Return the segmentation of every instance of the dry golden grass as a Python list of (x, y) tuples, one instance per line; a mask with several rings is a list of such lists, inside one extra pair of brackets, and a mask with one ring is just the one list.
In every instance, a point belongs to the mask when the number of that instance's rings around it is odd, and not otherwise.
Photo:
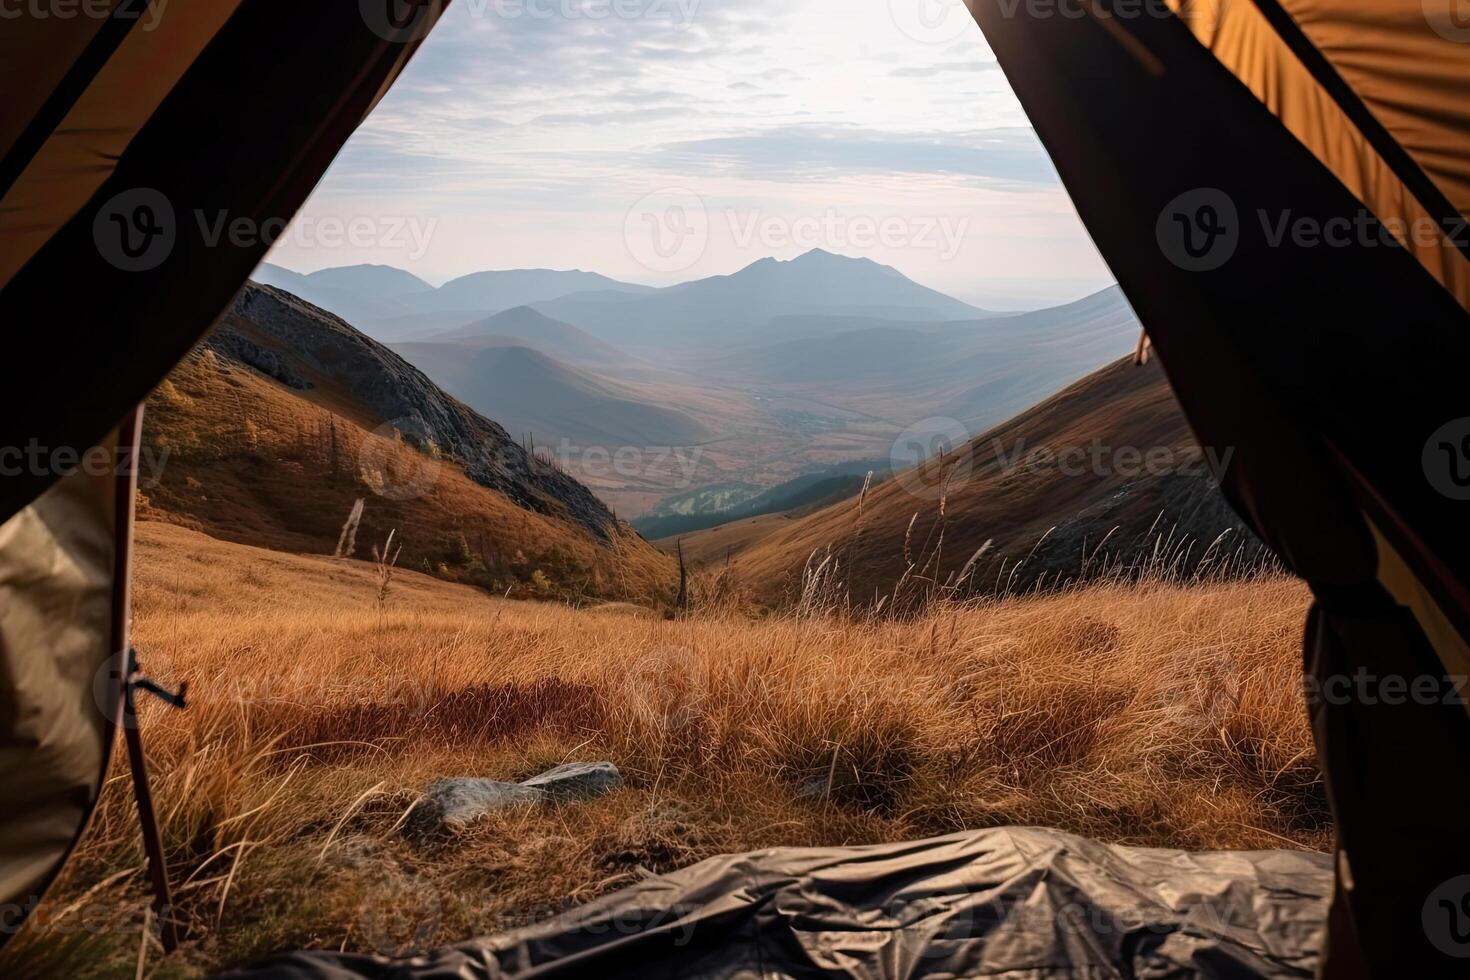
[[(151, 976), (182, 976), (298, 945), (404, 952), (530, 921), (660, 871), (721, 852), (777, 845), (864, 843), (1005, 823), (1044, 824), (1111, 840), (1195, 848), (1326, 847), (1330, 834), (1297, 681), (1306, 589), (1284, 578), (1198, 586), (1116, 585), (960, 607), (939, 606), (901, 623), (790, 616), (751, 619), (730, 605), (667, 621), (618, 606), (597, 610), (505, 601), (403, 570), (381, 610), (371, 564), (253, 550), (161, 524), (142, 527), (135, 638), (149, 671), (167, 681), (190, 680), (189, 710), (147, 709), (145, 735), (188, 944), (167, 961), (149, 951)], [(0, 957), (6, 977), (132, 975), (146, 893), (132, 801), (119, 763), (80, 850), (42, 918)], [(395, 828), (423, 785), (440, 774), (522, 778), (572, 759), (612, 759), (628, 786), (598, 801), (497, 813), (460, 842), (412, 846)], [(131, 924), (98, 931), (67, 926), (96, 906)]]
[[(559, 501), (536, 492), (531, 507), (474, 482), (450, 459), (432, 459), (405, 445), (371, 435), (378, 423), (326, 379), (309, 393), (296, 392), (204, 350), (182, 361), (148, 402), (143, 440), (155, 459), (166, 459), (157, 482), (147, 481), (139, 501), (141, 514), (231, 541), (305, 553), (331, 554), (355, 500), (366, 499), (355, 555), (363, 558), (393, 530), (404, 551), (399, 565), (452, 581), (472, 581), (499, 592), (651, 602), (670, 594), (677, 577), (672, 561), (624, 525), (609, 525), (602, 541), (566, 514)], [(405, 496), (377, 492), (385, 483), (418, 488)]]

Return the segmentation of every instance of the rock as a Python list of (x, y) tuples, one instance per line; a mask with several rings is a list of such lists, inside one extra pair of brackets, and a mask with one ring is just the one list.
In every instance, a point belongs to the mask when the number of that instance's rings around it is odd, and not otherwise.
[(538, 789), (548, 794), (552, 799), (559, 800), (594, 797), (610, 791), (622, 784), (622, 777), (616, 766), (609, 762), (597, 762), (585, 763), (575, 762), (559, 766), (526, 780), (519, 785)]
[(609, 762), (577, 763), (561, 765), (519, 783), (472, 777), (441, 778), (430, 784), (405, 821), (404, 834), (414, 838), (426, 838), (459, 832), (487, 813), (510, 805), (548, 803), (599, 796), (619, 786), (623, 780), (616, 766)]
[(460, 831), (477, 819), (490, 811), (518, 803), (539, 803), (549, 798), (544, 791), (519, 784), (481, 778), (462, 777), (438, 779), (427, 788), (422, 799), (414, 806), (405, 825), (405, 834), (412, 837), (425, 837)]

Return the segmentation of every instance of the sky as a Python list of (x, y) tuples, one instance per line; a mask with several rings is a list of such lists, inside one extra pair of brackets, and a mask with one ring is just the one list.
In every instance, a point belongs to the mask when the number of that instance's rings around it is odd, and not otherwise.
[(371, 261), (405, 268), (434, 284), (482, 269), (581, 268), (629, 281), (660, 285), (734, 271), (762, 257), (791, 258), (814, 247), (882, 262), (927, 285), (980, 305), (1015, 309), (1071, 300), (1112, 282), (980, 31), (959, 0), (455, 0), (399, 80), (344, 149), (269, 260), (299, 271)]

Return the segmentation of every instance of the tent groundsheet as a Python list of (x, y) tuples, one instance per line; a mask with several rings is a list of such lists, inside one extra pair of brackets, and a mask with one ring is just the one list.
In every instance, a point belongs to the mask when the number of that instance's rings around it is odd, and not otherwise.
[(1333, 884), (1331, 856), (1308, 851), (1192, 852), (1104, 844), (1053, 830), (1026, 827), (977, 830), (916, 842), (840, 848), (784, 848), (716, 858), (641, 882), (542, 923), (493, 937), (476, 939), (424, 956), (398, 960), (349, 953), (305, 952), (286, 954), (226, 975), (231, 980), (431, 980), (498, 978), (555, 978), (733, 980), (737, 978), (849, 978), (853, 980), (1131, 978), (1293, 978), (1314, 976)]

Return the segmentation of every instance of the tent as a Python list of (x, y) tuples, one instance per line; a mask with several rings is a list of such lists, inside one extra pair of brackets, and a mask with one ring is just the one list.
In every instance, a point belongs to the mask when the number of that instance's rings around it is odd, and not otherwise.
[[(245, 0), (201, 0), (187, 4), (120, 2), (77, 6), (68, 13), (36, 4), (24, 18), (6, 17), (0, 35), (0, 319), (7, 337), (6, 382), (0, 386), (0, 418), (5, 418), (0, 474), (0, 775), (0, 903), (12, 910), (6, 930), (19, 927), (65, 859), (97, 799), (116, 729), (137, 737), (125, 701), (138, 686), (127, 658), (128, 546), (136, 427), (133, 409), (215, 321), (316, 183), (342, 145), (395, 78), (441, 11), (444, 4), (329, 0), (288, 6)], [(206, 232), (222, 213), (253, 233), (212, 237)]]
[[(1451, 0), (968, 0), (1088, 228), (1145, 327), (1201, 444), (1234, 449), (1219, 481), (1238, 512), (1315, 593), (1303, 650), (1309, 708), (1339, 837), (1318, 972), (1325, 977), (1463, 976), (1470, 949), (1470, 846), (1460, 825), (1470, 803), (1470, 718), (1461, 690), (1470, 671), (1470, 388), (1461, 377), (1470, 355), (1470, 29)], [(264, 237), (210, 244), (191, 216), (223, 210), (256, 226), (289, 219), (347, 137), (405, 64), (443, 6), (434, 0), (323, 0), (297, 5), (201, 0), (190, 5), (110, 4), (110, 17), (7, 21), (0, 49), (0, 305), (13, 367), (0, 391), (7, 473), (0, 482), (0, 770), (10, 791), (0, 806), (0, 904), (30, 908), (56, 872), (95, 803), (111, 741), (137, 679), (116, 652), (126, 651), (129, 413), (217, 317), (267, 248)], [(769, 853), (695, 868), (604, 900), (594, 914), (657, 910), (720, 923), (734, 901), (807, 925), (811, 909), (825, 909), (815, 946), (778, 940), (758, 964), (741, 958), (750, 934), (732, 926), (701, 963), (661, 956), (656, 972), (637, 972), (638, 942), (572, 921), (509, 940), (482, 939), (436, 959), (393, 965), (313, 953), (261, 968), (260, 976), (489, 976), (501, 950), (534, 948), (503, 973), (552, 976), (975, 976), (914, 966), (932, 942), (969, 942), (973, 954), (995, 933), (993, 908), (974, 905), (958, 937), (891, 916), (897, 878), (938, 892), (963, 856), (984, 888), (1016, 878), (988, 873), (993, 856), (1081, 874), (1074, 896), (1090, 909), (1129, 889), (1167, 926), (1172, 903), (1145, 899), (1172, 866), (1185, 882), (1204, 858), (1148, 858), (1018, 833), (838, 855)], [(1260, 889), (1216, 908), (1259, 908), (1249, 930), (1227, 915), (1214, 940), (1175, 964), (1093, 955), (1034, 933), (1031, 957), (1011, 961), (1004, 976), (1271, 976), (1237, 950), (1298, 950), (1301, 937)], [(1238, 857), (1222, 890), (1249, 889), (1278, 858)], [(1323, 869), (1295, 867), (1304, 895)]]

